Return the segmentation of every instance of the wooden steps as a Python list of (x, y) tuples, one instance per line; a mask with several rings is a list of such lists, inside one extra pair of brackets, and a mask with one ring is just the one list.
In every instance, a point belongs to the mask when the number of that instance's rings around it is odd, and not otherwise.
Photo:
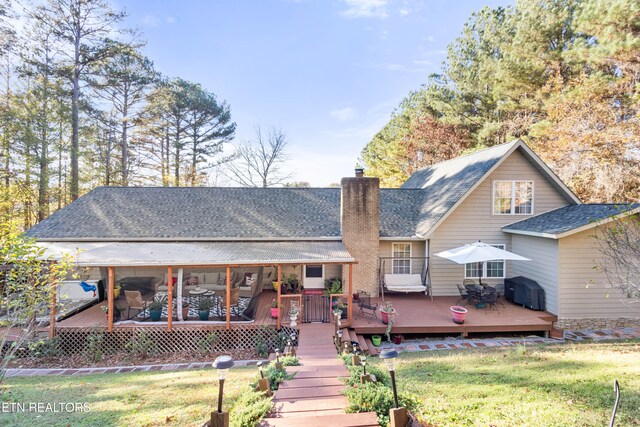
[[(303, 416), (294, 418), (296, 427), (316, 427), (320, 425), (328, 427), (336, 426), (351, 427), (378, 426), (377, 417), (375, 413), (371, 412), (366, 413), (344, 414), (328, 414), (320, 416), (316, 415)], [(284, 426), (290, 426), (292, 420), (285, 418), (270, 418), (267, 424), (260, 425), (277, 427)]]
[[(259, 425), (282, 427), (289, 426), (302, 427), (333, 426), (358, 427), (378, 426), (376, 413), (345, 414), (344, 409), (348, 403), (346, 398), (342, 393), (344, 385), (337, 377), (348, 376), (348, 371), (337, 355), (331, 339), (334, 327), (326, 325), (302, 325), (300, 332), (300, 343), (297, 353), (302, 366), (287, 367), (287, 371), (296, 373), (294, 378), (283, 382), (275, 393), (271, 413)], [(345, 331), (345, 339), (359, 339), (353, 333)]]

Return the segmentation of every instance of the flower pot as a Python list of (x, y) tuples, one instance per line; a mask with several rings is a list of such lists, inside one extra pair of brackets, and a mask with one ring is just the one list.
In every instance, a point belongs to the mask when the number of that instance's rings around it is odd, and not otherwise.
[(150, 319), (153, 321), (159, 321), (161, 318), (162, 312), (161, 308), (160, 310), (151, 310), (149, 311)]
[(276, 291), (277, 293), (278, 287), (278, 283), (277, 281), (273, 281), (272, 284), (274, 291)]
[(278, 316), (278, 308), (276, 307), (271, 307), (270, 310), (271, 314), (271, 318), (276, 319)]
[[(384, 324), (388, 324), (388, 313), (385, 311), (381, 311), (381, 317), (382, 321)], [(395, 309), (393, 310), (393, 314), (396, 314)]]
[(380, 335), (373, 335), (371, 338), (372, 344), (376, 347), (380, 346), (382, 338)]
[(296, 327), (297, 325), (297, 315), (293, 316), (290, 316), (290, 327)]
[(402, 343), (403, 339), (404, 338), (400, 335), (395, 335), (393, 341), (395, 345), (400, 345)]
[(187, 320), (188, 316), (189, 306), (183, 306), (182, 309), (182, 316), (183, 320)]
[(353, 301), (359, 301), (359, 293), (355, 293), (351, 296), (353, 296)]
[(114, 299), (115, 299), (119, 298), (120, 294), (120, 288), (114, 288)]
[(463, 324), (465, 316), (468, 311), (466, 308), (459, 306), (451, 306), (450, 309), (452, 313), (454, 323), (461, 324)]
[(210, 311), (208, 310), (200, 310), (198, 311), (199, 319), (205, 321), (209, 319)]

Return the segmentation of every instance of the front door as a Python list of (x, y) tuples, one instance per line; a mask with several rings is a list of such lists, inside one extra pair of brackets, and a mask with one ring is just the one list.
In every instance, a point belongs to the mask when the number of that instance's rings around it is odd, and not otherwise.
[(304, 265), (304, 276), (303, 285), (305, 289), (324, 289), (324, 265)]

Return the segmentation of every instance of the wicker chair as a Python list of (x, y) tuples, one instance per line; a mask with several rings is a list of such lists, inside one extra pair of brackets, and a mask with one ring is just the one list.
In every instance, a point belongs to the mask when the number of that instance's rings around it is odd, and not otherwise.
[(149, 302), (144, 300), (140, 291), (132, 291), (124, 290), (128, 308), (127, 315), (127, 320), (131, 319), (130, 312), (131, 309), (138, 310), (138, 314), (143, 311), (143, 320), (146, 319), (146, 314), (147, 306)]

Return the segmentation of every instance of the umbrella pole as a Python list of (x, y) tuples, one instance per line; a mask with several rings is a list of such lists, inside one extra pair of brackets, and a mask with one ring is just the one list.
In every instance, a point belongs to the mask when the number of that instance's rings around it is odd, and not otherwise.
[(482, 286), (482, 277), (486, 261), (481, 263), (481, 268), (479, 272), (479, 286)]

